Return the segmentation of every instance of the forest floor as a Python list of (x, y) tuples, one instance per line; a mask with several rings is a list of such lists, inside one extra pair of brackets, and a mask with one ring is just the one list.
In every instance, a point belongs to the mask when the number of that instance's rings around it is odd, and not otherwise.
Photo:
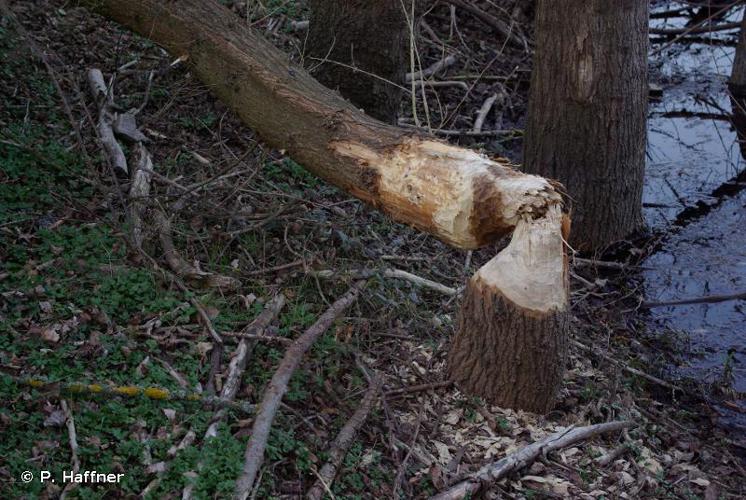
[[(63, 492), (71, 498), (178, 498), (189, 483), (196, 498), (225, 498), (232, 492), (252, 425), (252, 417), (232, 406), (214, 438), (202, 439), (215, 409), (195, 401), (68, 393), (63, 384), (159, 387), (175, 392), (220, 389), (236, 340), (230, 333), (242, 331), (281, 291), (288, 300), (270, 332), (280, 340), (258, 342), (249, 359), (236, 400), (257, 403), (289, 340), (296, 337), (350, 287), (349, 270), (371, 270), (373, 275), (361, 297), (312, 348), (293, 378), (271, 433), (256, 498), (295, 498), (307, 491), (326, 459), (329, 443), (359, 405), (368, 386), (365, 370), (383, 376), (383, 392), (347, 455), (331, 491), (336, 498), (426, 498), (457, 478), (563, 428), (619, 420), (634, 420), (634, 429), (588, 441), (549, 455), (489, 487), (488, 496), (504, 498), (744, 498), (744, 445), (714, 424), (707, 398), (694, 387), (673, 388), (665, 381), (656, 382), (661, 341), (646, 337), (639, 314), (640, 291), (625, 275), (635, 266), (631, 253), (621, 270), (575, 261), (572, 285), (574, 320), (567, 374), (557, 406), (546, 417), (503, 409), (466, 396), (445, 382), (445, 360), (455, 321), (457, 298), (385, 276), (384, 269), (398, 268), (455, 289), (496, 253), (494, 247), (467, 254), (398, 224), (311, 176), (282, 152), (266, 148), (191, 75), (186, 65), (146, 40), (62, 1), (12, 2), (13, 16), (0, 19), (0, 474), (1, 498), (55, 498)], [(521, 130), (531, 65), (528, 50), (515, 46), (496, 46), (498, 39), (476, 18), (442, 4), (429, 11), (421, 41), (423, 67), (440, 59), (445, 51), (458, 57), (445, 78), (465, 85), (429, 89), (428, 115), (438, 129), (468, 130), (486, 97), (499, 92), (502, 104), (489, 116), (485, 130)], [(129, 180), (114, 177), (103, 158), (95, 129), (96, 106), (88, 94), (86, 74), (92, 67), (115, 79), (115, 101), (122, 111), (143, 106), (137, 117), (156, 171), (148, 203), (170, 215), (175, 246), (188, 264), (239, 280), (238, 290), (204, 289), (194, 282), (184, 283), (168, 271), (156, 224), (147, 221), (142, 252), (132, 249), (126, 199)], [(291, 30), (289, 20), (305, 18), (302, 2), (269, 1), (249, 12), (241, 1), (234, 8), (296, 59), (302, 51), (304, 33)], [(75, 468), (125, 474), (121, 483), (72, 486), (37, 480), (42, 469), (56, 474)], [(512, 157), (520, 150), (520, 131), (449, 138)], [(210, 326), (225, 337), (224, 360), (215, 366)], [(529, 14), (511, 9), (517, 26), (528, 27)], [(334, 270), (333, 279), (320, 279), (318, 270)], [(475, 2), (497, 16), (492, 2)], [(25, 470), (38, 476), (30, 482), (20, 480)], [(51, 383), (28, 388), (28, 378)], [(415, 123), (410, 107), (403, 122)], [(425, 117), (421, 98), (416, 113)]]

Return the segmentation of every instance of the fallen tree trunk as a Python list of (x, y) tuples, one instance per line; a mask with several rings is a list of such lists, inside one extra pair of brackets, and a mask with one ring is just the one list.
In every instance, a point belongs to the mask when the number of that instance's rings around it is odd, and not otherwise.
[[(425, 231), (458, 248), (471, 249), (492, 243), (519, 228), (511, 245), (482, 269), (467, 287), (458, 336), (450, 360), (466, 366), (477, 353), (482, 366), (509, 364), (512, 368), (504, 370), (482, 369), (483, 376), (457, 376), (457, 382), (468, 392), (483, 394), (496, 403), (509, 405), (532, 401), (526, 408), (539, 411), (550, 407), (563, 369), (568, 322), (567, 277), (561, 230), (563, 223), (562, 198), (549, 180), (513, 170), (506, 162), (492, 160), (471, 150), (456, 147), (378, 121), (361, 112), (321, 84), (217, 2), (190, 0), (163, 2), (152, 0), (84, 0), (83, 4), (157, 42), (188, 64), (195, 75), (270, 145), (282, 149), (310, 171), (399, 221)], [(525, 398), (500, 395), (511, 383), (533, 393)], [(524, 336), (537, 346), (542, 340), (552, 349), (521, 348)], [(501, 336), (510, 334), (511, 341), (501, 341)], [(494, 380), (491, 374), (509, 379)], [(461, 367), (450, 372), (461, 375)], [(551, 377), (552, 384), (540, 382)]]

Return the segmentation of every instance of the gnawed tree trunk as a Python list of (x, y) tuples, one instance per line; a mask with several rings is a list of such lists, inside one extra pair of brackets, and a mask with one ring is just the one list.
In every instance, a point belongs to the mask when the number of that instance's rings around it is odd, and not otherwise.
[(536, 16), (536, 43), (524, 151), (525, 171), (560, 180), (573, 202), (573, 231), (569, 243), (579, 250), (602, 249), (611, 243), (622, 239), (642, 226), (642, 189), (645, 160), (647, 95), (648, 0), (564, 0), (560, 9), (556, 0), (538, 0)]
[[(500, 396), (503, 389), (517, 380), (459, 378), (462, 388), (482, 394), (501, 403), (527, 404), (528, 409), (541, 410), (550, 408), (563, 366), (567, 319), (567, 285), (560, 225), (562, 200), (550, 182), (540, 177), (519, 173), (504, 163), (379, 122), (358, 110), (310, 77), (304, 70), (288, 62), (288, 58), (215, 2), (192, 0), (162, 2), (155, 0), (88, 0), (86, 5), (150, 38), (187, 61), (194, 73), (270, 145), (283, 149), (308, 170), (391, 215), (395, 219), (432, 234), (451, 245), (462, 248), (474, 248), (491, 243), (518, 227), (513, 243), (481, 270), (470, 284), (452, 359), (464, 364), (472, 362), (458, 352), (466, 349), (467, 341), (484, 342), (505, 330), (500, 323), (521, 321), (526, 338), (545, 338), (545, 345), (557, 345), (558, 349), (524, 349), (516, 336), (517, 350), (511, 354), (495, 351), (483, 352), (475, 361), (484, 366), (508, 361), (524, 368), (496, 376), (526, 377), (518, 385), (536, 393), (519, 398)], [(531, 383), (549, 376), (558, 378), (550, 387)], [(484, 304), (479, 304), (481, 292), (487, 294)], [(542, 314), (558, 318), (542, 320)], [(508, 344), (490, 342), (498, 348)], [(484, 384), (497, 387), (485, 391)]]
[(543, 218), (520, 221), (507, 248), (476, 272), (468, 284), (460, 311), (458, 330), (449, 358), (449, 377), (468, 391), (500, 406), (524, 409), (542, 413), (550, 411), (554, 396), (561, 385), (564, 367), (559, 361), (566, 358), (568, 338), (564, 335), (547, 335), (546, 332), (566, 332), (568, 328), (567, 260), (563, 250), (563, 223), (568, 224), (559, 208), (555, 206)]
[(402, 95), (401, 83), (406, 71), (408, 30), (404, 8), (409, 2), (403, 3), (399, 0), (310, 0), (309, 5), (311, 12), (308, 36), (306, 43), (307, 67), (312, 68), (312, 74), (323, 84), (332, 89), (336, 89), (347, 99), (370, 115), (388, 123), (396, 123)]

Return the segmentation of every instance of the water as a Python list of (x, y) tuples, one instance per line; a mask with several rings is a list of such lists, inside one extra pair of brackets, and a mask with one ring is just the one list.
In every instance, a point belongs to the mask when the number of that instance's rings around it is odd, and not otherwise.
[[(684, 44), (677, 43), (651, 56), (651, 81), (664, 89), (660, 101), (651, 103), (648, 125), (648, 158), (643, 198), (646, 222), (653, 229), (667, 233), (658, 250), (644, 262), (648, 270), (643, 272), (645, 297), (647, 301), (668, 301), (708, 295), (737, 293), (746, 290), (746, 163), (742, 157), (734, 126), (730, 123), (731, 105), (726, 86), (735, 50), (733, 46), (698, 43)], [(735, 390), (746, 394), (746, 300), (657, 308), (650, 310), (649, 325), (656, 331), (674, 330), (688, 337), (692, 353), (681, 366), (672, 367), (673, 375), (708, 382), (721, 381), (728, 365)], [(724, 406), (717, 409), (722, 414), (721, 422), (746, 429), (746, 400), (734, 401), (744, 412)], [(651, 26), (683, 27), (688, 19), (651, 19)], [(732, 36), (721, 33), (705, 35), (718, 40), (733, 40)], [(727, 17), (729, 21), (741, 20), (740, 10)], [(654, 44), (651, 48), (654, 53), (662, 44)], [(671, 8), (672, 4), (656, 7), (662, 9)]]

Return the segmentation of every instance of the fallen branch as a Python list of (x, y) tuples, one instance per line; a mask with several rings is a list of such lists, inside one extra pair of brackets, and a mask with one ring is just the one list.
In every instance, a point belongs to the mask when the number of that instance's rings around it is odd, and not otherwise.
[(169, 266), (176, 275), (199, 287), (227, 289), (230, 290), (238, 288), (241, 285), (238, 279), (222, 275), (201, 271), (185, 260), (176, 249), (173, 241), (171, 223), (168, 217), (161, 210), (157, 209), (153, 211), (153, 216), (159, 235), (161, 246), (166, 260)]
[[(223, 384), (220, 396), (223, 401), (233, 401), (238, 392), (247, 361), (256, 343), (247, 338), (242, 338), (238, 344), (229, 365), (228, 374)], [(267, 303), (262, 313), (253, 320), (244, 330), (247, 335), (259, 336), (265, 332), (269, 326), (277, 317), (285, 304), (285, 296), (280, 294)], [(225, 409), (220, 409), (214, 414), (204, 435), (203, 444), (208, 438), (218, 437), (218, 427), (225, 417), (226, 413)], [(191, 499), (193, 490), (197, 477), (195, 476), (182, 492), (182, 500)], [(204, 469), (204, 461), (200, 459), (197, 465), (197, 475)]]
[(468, 137), (489, 137), (503, 135), (520, 135), (522, 131), (515, 129), (507, 129), (485, 130), (475, 131), (472, 129), (465, 130), (455, 129), (440, 129), (434, 128), (430, 130), (424, 127), (419, 127), (415, 125), (400, 122), (399, 126), (410, 129), (423, 131), (430, 131), (435, 135), (451, 137), (451, 136)]
[(332, 484), (339, 468), (358, 430), (365, 421), (377, 397), (382, 385), (382, 379), (380, 375), (376, 375), (370, 385), (360, 405), (348, 422), (343, 427), (333, 442), (328, 453), (329, 459), (319, 471), (317, 480), (308, 491), (306, 498), (310, 500), (321, 500), (325, 492)]
[(732, 294), (714, 295), (690, 298), (672, 301), (650, 302), (642, 302), (639, 307), (647, 309), (651, 308), (684, 305), (708, 303), (716, 303), (734, 300), (742, 300), (746, 299), (746, 292), (740, 292)]
[(472, 131), (474, 133), (480, 133), (482, 129), (485, 120), (488, 114), (492, 108), (495, 102), (498, 98), (498, 94), (496, 92), (486, 99), (482, 105), (475, 120), (474, 125)]
[(427, 391), (435, 389), (440, 388), (450, 387), (454, 383), (451, 381), (440, 381), (442, 382), (437, 382), (417, 385), (390, 390), (385, 392), (386, 398), (394, 396), (414, 393)]
[(649, 28), (649, 33), (657, 35), (669, 35), (690, 34), (694, 34), (714, 32), (736, 29), (741, 26), (741, 22), (731, 22), (729, 23), (724, 23), (711, 25), (707, 25), (681, 28)]
[(1, 375), (9, 378), (20, 385), (27, 386), (42, 391), (61, 394), (63, 393), (83, 397), (111, 396), (132, 398), (137, 397), (143, 397), (149, 400), (158, 401), (176, 401), (195, 402), (206, 406), (225, 407), (248, 414), (253, 414), (255, 410), (255, 405), (227, 401), (222, 398), (204, 395), (196, 392), (181, 390), (172, 390), (160, 387), (128, 385), (120, 386), (108, 384), (94, 384), (51, 382), (38, 378), (21, 378), (8, 375)]
[(456, 484), (445, 491), (433, 496), (430, 500), (451, 500), (462, 499), (477, 492), (485, 485), (493, 484), (510, 473), (525, 468), (540, 456), (569, 446), (581, 441), (606, 433), (615, 432), (635, 426), (632, 421), (618, 421), (576, 428), (572, 428), (555, 433), (520, 450), (511, 454), (496, 462), (486, 465), (468, 478)]
[(143, 218), (146, 208), (147, 199), (150, 193), (151, 181), (151, 172), (153, 168), (152, 159), (148, 151), (142, 143), (137, 143), (135, 147), (135, 154), (137, 159), (129, 193), (129, 204), (128, 211), (131, 227), (133, 244), (138, 248), (142, 248), (142, 244), (144, 239), (144, 225)]
[(128, 176), (128, 169), (126, 157), (114, 134), (113, 125), (115, 118), (115, 113), (113, 107), (113, 92), (109, 89), (104, 80), (102, 72), (98, 69), (94, 68), (89, 70), (88, 75), (88, 81), (90, 90), (98, 109), (99, 118), (97, 127), (104, 151), (114, 169), (116, 174), (124, 176)]
[(332, 304), (330, 308), (320, 316), (318, 320), (301, 335), (287, 350), (284, 357), (266, 388), (264, 395), (253, 425), (251, 435), (244, 457), (244, 463), (241, 475), (237, 480), (234, 492), (234, 498), (238, 500), (247, 500), (263, 461), (267, 441), (274, 418), (283, 396), (287, 392), (289, 380), (301, 362), (303, 356), (316, 340), (320, 336), (328, 329), (336, 318), (354, 302), (365, 284), (362, 280), (352, 285), (348, 292)]
[(449, 55), (434, 63), (428, 67), (415, 72), (407, 73), (405, 76), (405, 82), (409, 83), (414, 80), (421, 81), (455, 64), (457, 60), (454, 55)]
[(68, 432), (68, 439), (71, 451), (71, 458), (73, 466), (73, 470), (76, 474), (80, 470), (79, 449), (75, 424), (73, 414), (65, 399), (60, 400), (61, 407), (65, 415), (65, 421)]
[(630, 366), (614, 358), (599, 350), (575, 340), (570, 340), (573, 344), (583, 350), (599, 356), (608, 361), (620, 367), (624, 371), (631, 374), (645, 379), (653, 383), (668, 389), (685, 393), (684, 389), (674, 385), (666, 381), (648, 374)]
[(445, 87), (452, 86), (459, 87), (468, 92), (469, 87), (466, 83), (462, 81), (448, 80), (434, 80), (428, 79), (426, 80), (416, 80), (413, 82), (416, 87), (421, 87), (422, 85), (426, 85), (430, 87)]
[[(459, 290), (425, 278), (420, 277), (406, 271), (392, 268), (381, 270), (363, 269), (347, 271), (342, 274), (356, 278), (365, 279), (378, 275), (388, 278), (400, 279), (408, 281), (418, 286), (430, 289), (449, 296), (454, 296), (459, 294)], [(320, 278), (328, 279), (340, 273), (330, 270), (313, 271), (312, 274)]]

